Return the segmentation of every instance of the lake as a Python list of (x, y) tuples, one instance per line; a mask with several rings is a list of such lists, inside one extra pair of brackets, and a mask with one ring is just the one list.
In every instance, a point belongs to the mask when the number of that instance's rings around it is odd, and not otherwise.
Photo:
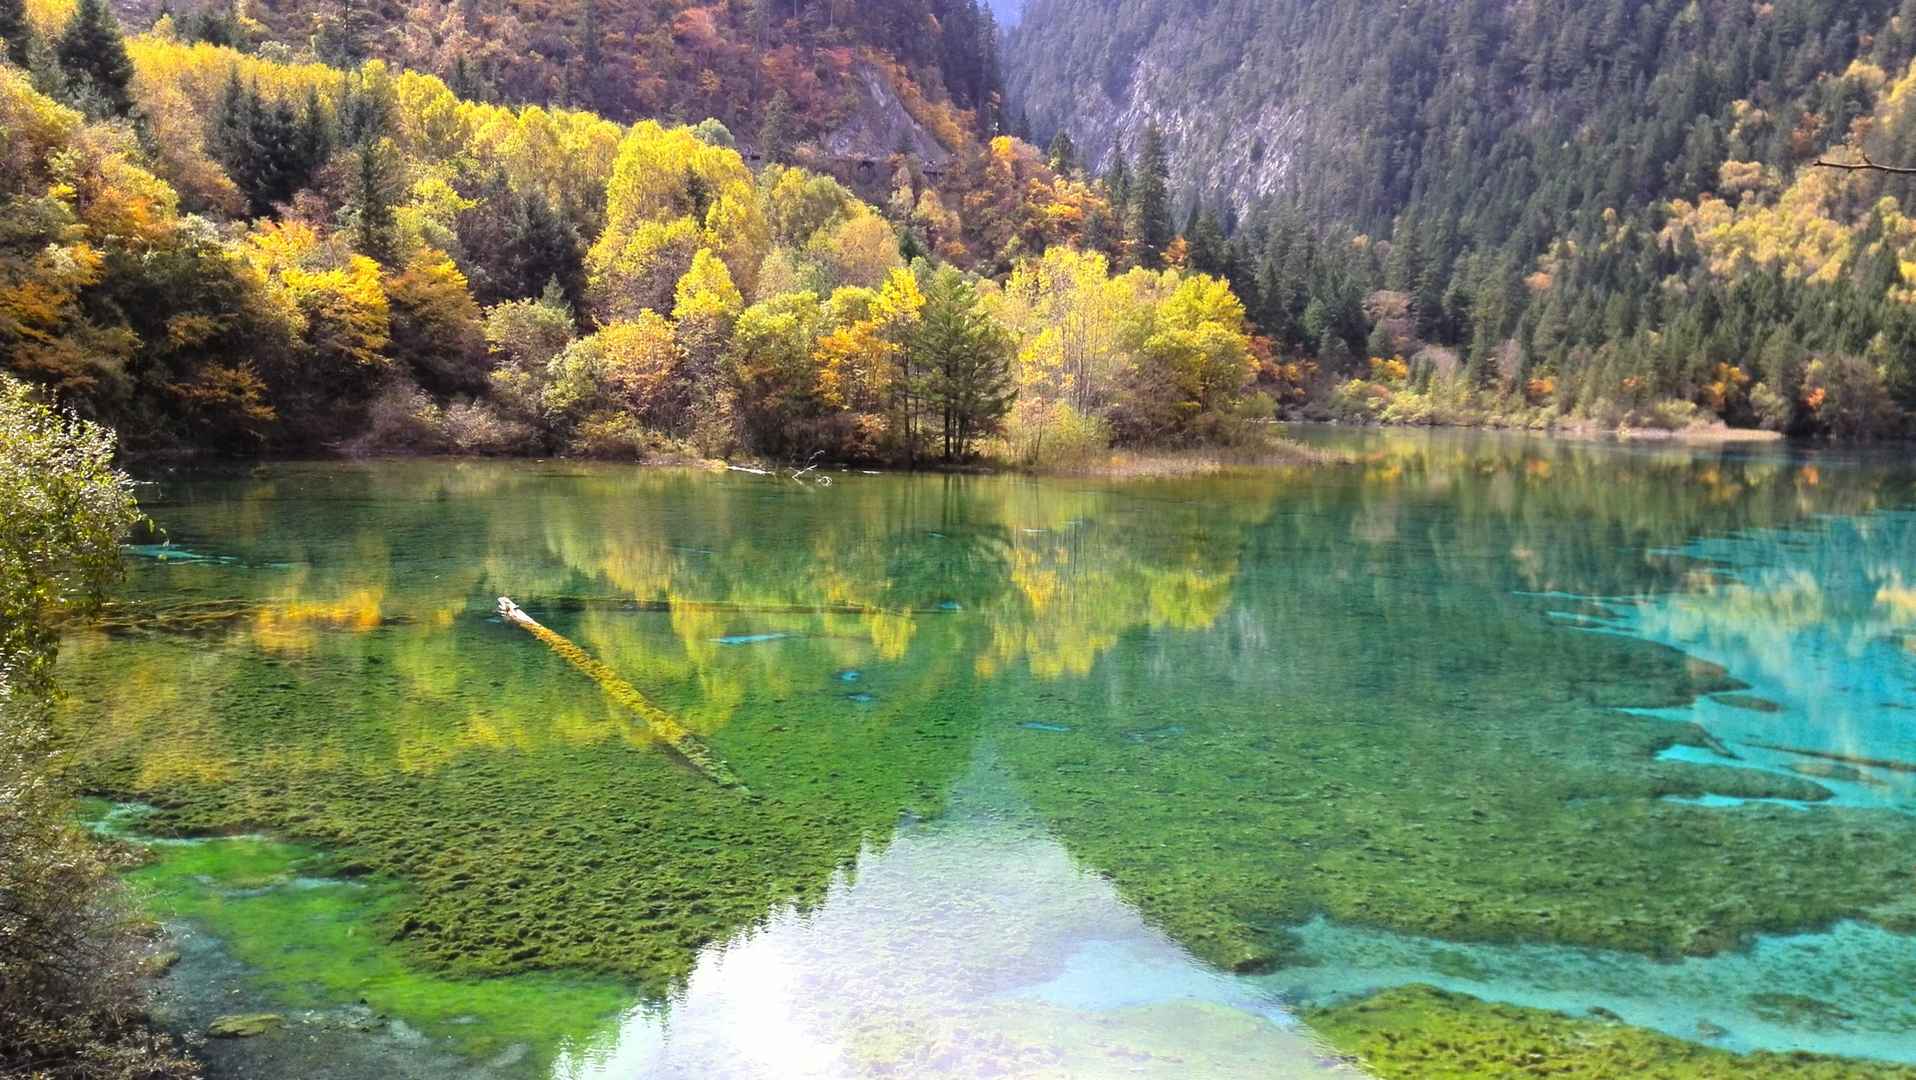
[[(1193, 478), (1122, 481), (826, 473), (825, 480), (554, 462), (415, 461), (298, 463), (151, 475), (141, 499), (167, 540), (128, 548), (129, 579), (104, 621), (65, 640), (62, 740), (96, 826), (147, 851), (131, 880), (184, 941), (161, 1016), (184, 1030), (228, 1012), (279, 1012), (281, 1028), (208, 1050), (228, 1075), (572, 1077), (1422, 1077), (1475, 1075), (1889, 1077), (1916, 1062), (1916, 472), (1893, 453), (1613, 445), (1483, 433), (1298, 428), (1296, 438), (1352, 455), (1350, 464)], [(496, 614), (504, 595), (551, 632), (536, 635)]]

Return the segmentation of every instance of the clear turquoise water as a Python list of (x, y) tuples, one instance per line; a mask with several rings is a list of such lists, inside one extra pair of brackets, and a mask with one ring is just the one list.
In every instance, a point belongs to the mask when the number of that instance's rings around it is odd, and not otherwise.
[[(1122, 482), (842, 475), (829, 488), (730, 474), (538, 463), (330, 463), (158, 476), (143, 497), (171, 544), (130, 549), (125, 601), (103, 626), (68, 638), (65, 733), (80, 780), (100, 797), (149, 805), (120, 828), (142, 836), (247, 835), (171, 846), (135, 877), (157, 912), (205, 924), (257, 971), (255, 990), (299, 1008), (364, 998), (453, 1052), (531, 1076), (1361, 1076), (1311, 1025), (1379, 988), (1418, 983), (1570, 1015), (1600, 1007), (1628, 1024), (1727, 1051), (1802, 1050), (1859, 1058), (1846, 1076), (1916, 1059), (1916, 596), (1916, 478), (1895, 456), (1612, 446), (1473, 434), (1302, 429), (1298, 437), (1355, 455), (1350, 465), (1194, 479)], [(505, 594), (680, 723), (750, 789), (730, 789), (689, 768), (623, 700), (492, 611)]]

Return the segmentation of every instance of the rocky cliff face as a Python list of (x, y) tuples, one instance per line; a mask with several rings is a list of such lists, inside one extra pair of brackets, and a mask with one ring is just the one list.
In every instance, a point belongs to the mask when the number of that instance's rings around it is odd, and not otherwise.
[(885, 73), (869, 62), (854, 66), (847, 87), (847, 99), (852, 102), (843, 121), (819, 138), (819, 147), (829, 158), (881, 162), (901, 150), (930, 168), (942, 168), (953, 156), (907, 109), (897, 88)]
[(1115, 150), (1131, 153), (1147, 124), (1155, 121), (1165, 134), (1173, 159), (1172, 189), (1181, 192), (1200, 191), (1241, 204), (1277, 192), (1292, 173), (1294, 158), (1312, 134), (1310, 104), (1287, 89), (1267, 60), (1286, 51), (1279, 16), (1291, 3), (1212, 3), (1182, 0), (1030, 0), (1022, 22), (1007, 34), (1007, 84), (1013, 101), (1027, 110), (1040, 137), (1067, 129), (1094, 172), (1108, 168)]
[(1171, 47), (1142, 55), (1120, 94), (1114, 98), (1100, 92), (1082, 94), (1068, 121), (1044, 123), (1043, 130), (1069, 129), (1095, 173), (1110, 167), (1115, 150), (1134, 155), (1142, 132), (1154, 121), (1165, 134), (1173, 159), (1172, 190), (1182, 193), (1197, 191), (1241, 205), (1278, 193), (1291, 171), (1292, 162), (1307, 133), (1309, 112), (1301, 102), (1265, 98), (1246, 102), (1242, 109), (1221, 110), (1209, 94), (1224, 91), (1226, 86), (1196, 87), (1182, 72)]

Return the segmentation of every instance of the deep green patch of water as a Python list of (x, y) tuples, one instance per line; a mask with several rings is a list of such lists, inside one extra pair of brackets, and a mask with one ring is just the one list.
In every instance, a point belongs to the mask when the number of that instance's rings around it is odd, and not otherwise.
[[(1907, 1013), (1873, 998), (1916, 961), (1916, 815), (1910, 812), (1916, 599), (1911, 474), (1895, 463), (1406, 432), (1312, 432), (1359, 455), (1348, 468), (1135, 484), (848, 475), (822, 490), (764, 478), (593, 466), (415, 462), (271, 466), (242, 475), (167, 478), (148, 510), (192, 559), (134, 558), (124, 601), (101, 628), (68, 639), (66, 735), (80, 779), (99, 795), (149, 804), (141, 834), (254, 837), (158, 847), (141, 880), (157, 910), (198, 921), (232, 942), (271, 994), (297, 1004), (357, 995), (477, 1058), (522, 1043), (529, 1075), (1108, 1075), (1311, 1076), (1352, 1070), (1309, 1024), (1368, 1054), (1363, 1025), (1449, 1015), (1489, 1041), (1593, 1006), (1622, 1019), (1629, 1055), (1695, 1077), (1767, 1048), (1916, 1062)], [(537, 639), (491, 614), (505, 594), (699, 736), (750, 791), (718, 786), (665, 750), (642, 720)], [(1420, 981), (1544, 1012), (1506, 1014), (1444, 997), (1364, 998), (1370, 990)], [(1440, 1055), (1370, 1063), (1382, 1075), (1431, 1075)], [(1862, 1062), (1814, 1075), (1884, 1075)], [(1862, 949), (1878, 966), (1831, 961)]]

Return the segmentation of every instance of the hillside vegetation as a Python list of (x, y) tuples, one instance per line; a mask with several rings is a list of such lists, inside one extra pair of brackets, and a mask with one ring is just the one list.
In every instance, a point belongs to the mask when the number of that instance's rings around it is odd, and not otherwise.
[(1319, 364), (1313, 397), (1325, 412), (1385, 419), (1538, 423), (1633, 418), (1681, 424), (1692, 414), (1795, 432), (1856, 436), (1901, 431), (1916, 393), (1910, 346), (1916, 253), (1903, 211), (1907, 179), (1815, 169), (1815, 158), (1909, 162), (1916, 6), (1884, 0), (1786, 0), (1756, 4), (1690, 0), (1608, 0), (1602, 3), (1409, 0), (1386, 16), (1355, 0), (1187, 3), (1176, 0), (1033, 0), (1006, 53), (1011, 99), (1041, 133), (1065, 132), (1092, 174), (1139, 154), (1152, 126), (1162, 131), (1174, 199), (1218, 219), (1215, 269), (1227, 272), (1282, 355)]
[(564, 105), (592, 110), (619, 121), (652, 118), (685, 123), (715, 117), (755, 143), (770, 98), (784, 93), (793, 134), (818, 135), (846, 121), (859, 105), (852, 74), (862, 64), (875, 61), (902, 92), (944, 102), (988, 128), (997, 123), (1001, 83), (996, 54), (997, 31), (988, 7), (975, 0), (643, 0), (212, 0), (180, 6), (146, 0), (115, 0), (128, 26), (144, 29), (169, 8), (184, 35), (222, 45), (307, 51), (326, 63), (352, 68), (370, 58), (441, 77), (461, 96), (480, 100)]
[(315, 450), (583, 454), (631, 458), (752, 456), (904, 463), (966, 460), (986, 448), (1032, 465), (1096, 455), (1109, 445), (1183, 445), (1247, 437), (1270, 408), (1248, 390), (1259, 369), (1243, 306), (1221, 279), (1171, 267), (1133, 268), (1081, 247), (1119, 234), (1112, 208), (1088, 183), (1057, 174), (1031, 147), (1009, 136), (965, 143), (940, 178), (909, 152), (885, 157), (880, 206), (800, 162), (829, 158), (810, 140), (754, 165), (722, 122), (621, 124), (586, 110), (472, 100), (437, 77), (372, 60), (346, 68), (281, 48), (217, 46), (169, 18), (126, 40), (99, 0), (85, 0), (71, 13), (32, 11), (18, 65), (0, 65), (0, 119), (10, 136), (0, 171), (0, 340), (7, 366), (85, 415), (114, 423), (133, 448), (211, 447), (234, 452)]

